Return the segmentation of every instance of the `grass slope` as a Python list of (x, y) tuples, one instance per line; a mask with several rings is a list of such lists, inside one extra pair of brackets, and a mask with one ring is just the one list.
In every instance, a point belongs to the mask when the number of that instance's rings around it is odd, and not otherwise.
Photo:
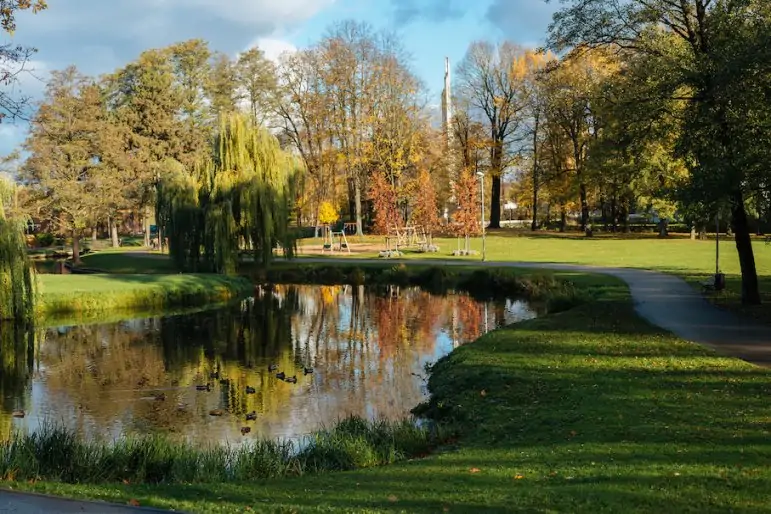
[(598, 299), (571, 310), (499, 330), (457, 350), (435, 366), (429, 382), (434, 397), (425, 409), (435, 417), (461, 426), (463, 435), (455, 444), (427, 458), (379, 468), (278, 480), (176, 485), (109, 484), (101, 486), (41, 482), (13, 484), (17, 488), (73, 496), (182, 509), (191, 512), (557, 512), (766, 512), (771, 502), (771, 410), (767, 400), (771, 391), (771, 372), (735, 359), (719, 357), (699, 345), (684, 342), (647, 324), (635, 315), (626, 287), (614, 279), (583, 276), (582, 282), (602, 292)]
[(61, 275), (39, 274), (38, 278), (39, 288), (39, 298), (36, 306), (37, 314), (51, 323), (63, 320), (81, 322), (115, 315), (119, 312), (136, 311), (148, 312), (171, 308), (221, 303), (253, 292), (253, 285), (245, 278), (198, 274), (151, 275), (137, 274), (109, 275)]

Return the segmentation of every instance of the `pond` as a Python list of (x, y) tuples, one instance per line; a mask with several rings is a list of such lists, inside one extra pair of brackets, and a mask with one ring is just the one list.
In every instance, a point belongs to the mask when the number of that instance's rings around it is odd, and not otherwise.
[[(0, 355), (0, 439), (8, 438), (13, 430), (35, 431), (45, 422), (63, 423), (85, 437), (156, 433), (171, 434), (198, 442), (236, 443), (255, 437), (275, 438), (300, 437), (351, 414), (369, 418), (404, 418), (411, 408), (426, 398), (424, 366), (499, 326), (535, 317), (536, 310), (521, 300), (479, 302), (464, 294), (432, 295), (418, 288), (346, 286), (277, 286), (235, 306), (193, 314), (126, 321), (117, 323), (39, 329), (22, 341), (4, 337)], [(298, 379), (295, 384), (277, 379), (279, 371)], [(26, 417), (14, 418), (12, 412), (23, 409)], [(245, 437), (240, 433), (243, 426), (252, 429)], [(245, 419), (253, 412), (255, 420)]]

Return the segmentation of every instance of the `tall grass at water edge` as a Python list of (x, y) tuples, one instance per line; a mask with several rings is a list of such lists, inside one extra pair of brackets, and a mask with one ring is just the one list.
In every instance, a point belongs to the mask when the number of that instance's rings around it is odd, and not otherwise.
[(411, 419), (398, 422), (369, 421), (356, 417), (347, 417), (331, 429), (319, 431), (299, 441), (283, 440), (257, 440), (238, 446), (200, 445), (175, 441), (160, 435), (121, 438), (112, 442), (97, 440), (84, 441), (71, 431), (58, 425), (48, 424), (32, 434), (17, 433), (9, 440), (0, 444), (0, 479), (8, 481), (37, 480), (71, 483), (208, 483), (230, 481), (243, 481), (346, 470), (382, 465), (424, 455), (447, 439), (448, 428), (417, 426)]

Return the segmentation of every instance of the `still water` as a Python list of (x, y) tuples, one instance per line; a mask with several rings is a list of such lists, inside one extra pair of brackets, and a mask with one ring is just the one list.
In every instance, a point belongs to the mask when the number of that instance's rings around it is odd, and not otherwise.
[[(432, 295), (417, 288), (366, 288), (362, 286), (278, 286), (232, 307), (188, 315), (131, 320), (117, 323), (40, 329), (23, 341), (2, 337), (0, 389), (0, 438), (7, 438), (13, 430), (35, 431), (44, 421), (63, 423), (85, 436), (115, 437), (127, 433), (167, 433), (199, 442), (235, 443), (254, 437), (278, 438), (303, 436), (350, 414), (371, 418), (401, 418), (426, 397), (424, 366), (498, 326), (534, 317), (536, 311), (523, 301), (478, 302), (464, 294)], [(278, 371), (297, 378), (296, 384), (276, 379)], [(25, 418), (13, 418), (12, 412), (24, 409)], [(256, 413), (256, 419), (247, 421), (247, 413)], [(246, 436), (240, 434), (243, 427), (252, 428)]]

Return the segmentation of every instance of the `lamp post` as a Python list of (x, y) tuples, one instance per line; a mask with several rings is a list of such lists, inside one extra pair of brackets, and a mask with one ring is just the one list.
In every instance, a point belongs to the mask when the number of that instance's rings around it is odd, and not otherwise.
[(486, 261), (486, 249), (485, 226), (484, 198), (484, 175), (481, 171), (476, 173), (480, 180), (481, 200), (481, 209), (482, 231), (482, 262)]

